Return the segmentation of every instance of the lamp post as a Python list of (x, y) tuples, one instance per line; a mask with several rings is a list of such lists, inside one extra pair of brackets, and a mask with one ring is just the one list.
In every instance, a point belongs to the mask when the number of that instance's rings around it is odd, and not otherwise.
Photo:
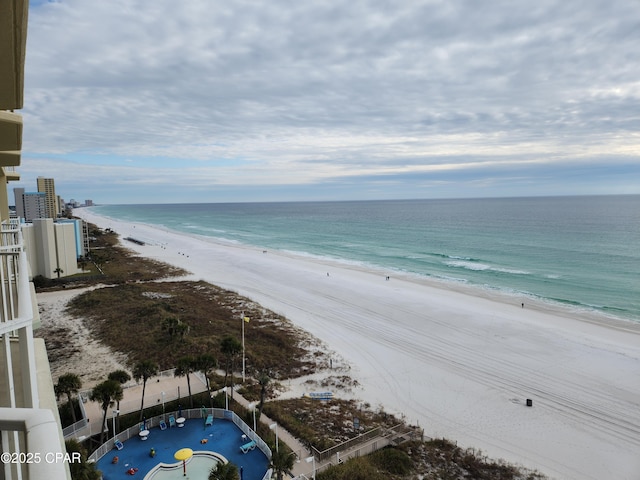
[(252, 410), (253, 416), (253, 429), (255, 433), (256, 431), (256, 416), (255, 412), (256, 408), (256, 402), (251, 402), (253, 403), (249, 403), (248, 407)]
[(245, 359), (246, 361), (245, 354), (245, 336), (244, 332), (245, 330), (245, 326), (244, 324), (249, 322), (250, 321), (249, 317), (244, 316), (244, 310), (242, 313), (241, 325), (242, 323), (242, 378), (243, 384), (245, 381)]
[(165, 418), (165, 392), (163, 391), (161, 392), (162, 402), (162, 415), (163, 421)]
[(304, 458), (307, 463), (313, 462), (313, 471), (312, 476), (313, 480), (316, 480), (316, 475), (315, 460), (315, 456), (311, 456), (311, 457)]
[(274, 423), (269, 426), (269, 429), (273, 430), (274, 429), (275, 429), (276, 443), (276, 451), (277, 453), (279, 448), (278, 433), (278, 427), (277, 423)]
[(116, 433), (115, 423), (116, 415), (119, 414), (119, 410), (115, 409), (112, 412), (112, 422), (113, 436), (115, 439)]

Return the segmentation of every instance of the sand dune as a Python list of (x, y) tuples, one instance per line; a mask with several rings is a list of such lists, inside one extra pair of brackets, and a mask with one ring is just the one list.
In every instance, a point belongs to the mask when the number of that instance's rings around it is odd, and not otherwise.
[[(522, 300), (468, 289), (463, 286), (445, 286), (409, 276), (386, 279), (389, 272), (369, 270), (318, 260), (176, 234), (140, 224), (135, 225), (96, 217), (89, 209), (77, 209), (74, 213), (102, 227), (114, 229), (122, 238), (131, 236), (146, 244), (124, 243), (144, 256), (175, 264), (192, 272), (194, 277), (241, 293), (284, 316), (322, 340), (351, 364), (351, 376), (361, 385), (356, 395), (373, 406), (379, 406), (425, 428), (425, 435), (456, 440), (459, 445), (481, 449), (486, 455), (538, 469), (551, 477), (566, 479), (640, 479), (640, 325), (527, 302), (523, 309)], [(526, 399), (532, 399), (533, 407), (526, 407)]]

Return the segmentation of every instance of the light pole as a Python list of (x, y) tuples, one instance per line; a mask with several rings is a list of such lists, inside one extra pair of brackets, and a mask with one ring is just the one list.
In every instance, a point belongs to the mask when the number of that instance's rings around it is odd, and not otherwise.
[(248, 407), (252, 410), (253, 416), (253, 429), (255, 433), (256, 431), (256, 416), (255, 412), (256, 408), (256, 402), (253, 402), (248, 405)]
[(316, 480), (316, 475), (315, 460), (315, 456), (311, 456), (311, 457), (304, 458), (307, 463), (313, 462), (313, 471), (312, 476), (313, 480)]
[(119, 414), (119, 410), (114, 409), (112, 412), (112, 422), (113, 436), (115, 439), (116, 433), (115, 423), (116, 415)]
[(269, 426), (269, 429), (273, 430), (274, 429), (275, 429), (276, 443), (276, 451), (277, 453), (279, 448), (278, 433), (278, 427), (277, 423), (274, 423)]
[(162, 417), (164, 421), (165, 419), (165, 392), (163, 391), (161, 392), (162, 402), (162, 413), (163, 411)]
[(243, 384), (245, 381), (245, 337), (244, 333), (245, 329), (245, 325), (244, 324), (249, 322), (250, 321), (249, 317), (244, 316), (244, 310), (242, 313), (242, 318), (241, 322), (242, 326), (242, 376)]

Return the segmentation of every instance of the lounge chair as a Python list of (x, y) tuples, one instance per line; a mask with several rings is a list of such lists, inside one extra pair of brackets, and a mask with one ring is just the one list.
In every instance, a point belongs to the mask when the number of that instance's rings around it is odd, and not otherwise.
[(167, 425), (165, 421), (164, 420), (160, 420), (159, 424), (159, 428), (162, 430), (165, 430), (167, 427)]
[(245, 454), (249, 452), (249, 451), (254, 449), (256, 446), (256, 442), (253, 440), (241, 446), (240, 449), (244, 455)]
[(118, 450), (122, 450), (124, 447), (123, 443), (120, 440), (116, 439), (114, 441), (114, 447)]
[(169, 418), (169, 424), (170, 428), (173, 427), (177, 426), (176, 425), (175, 417), (172, 415), (170, 415)]
[(205, 426), (211, 426), (213, 423), (213, 415), (209, 414), (206, 418), (205, 422)]

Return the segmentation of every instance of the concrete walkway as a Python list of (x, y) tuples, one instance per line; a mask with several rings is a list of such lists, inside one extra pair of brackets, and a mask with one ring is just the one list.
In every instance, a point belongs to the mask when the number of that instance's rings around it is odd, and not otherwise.
[[(145, 408), (166, 403), (182, 398), (188, 397), (189, 392), (186, 377), (174, 377), (171, 371), (166, 371), (160, 376), (150, 378), (146, 383), (144, 404)], [(123, 398), (120, 402), (120, 415), (126, 414), (140, 410), (143, 387), (142, 383), (131, 382), (123, 387)], [(89, 423), (88, 428), (77, 432), (75, 437), (90, 436), (99, 434), (101, 430), (101, 424), (104, 413), (99, 403), (87, 400), (83, 404)], [(206, 391), (206, 385), (198, 375), (190, 374), (191, 394), (196, 394)], [(113, 420), (113, 411), (118, 407), (114, 406), (108, 413), (106, 420), (109, 425)], [(88, 392), (81, 392), (80, 397), (88, 398)], [(188, 408), (186, 402), (183, 407)]]

